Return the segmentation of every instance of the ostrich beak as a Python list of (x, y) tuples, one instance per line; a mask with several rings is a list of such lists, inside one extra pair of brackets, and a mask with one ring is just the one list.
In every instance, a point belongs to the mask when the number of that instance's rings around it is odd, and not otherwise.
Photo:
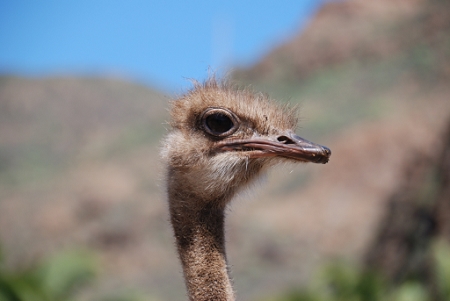
[(270, 137), (254, 137), (246, 139), (232, 139), (220, 141), (217, 146), (217, 150), (222, 151), (242, 151), (248, 153), (250, 158), (260, 158), (277, 157), (277, 156), (304, 162), (320, 163), (324, 164), (328, 162), (331, 155), (331, 150), (326, 147), (309, 141), (296, 135), (295, 133), (290, 132), (283, 135)]

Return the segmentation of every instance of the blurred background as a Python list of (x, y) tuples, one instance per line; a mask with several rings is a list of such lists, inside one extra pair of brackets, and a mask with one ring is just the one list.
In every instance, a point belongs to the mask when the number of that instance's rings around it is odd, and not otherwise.
[(328, 165), (289, 165), (274, 169), (250, 191), (231, 203), (226, 227), (228, 255), (238, 299), (267, 301), (324, 300), (450, 300), (450, 45), (450, 0), (314, 1), (237, 1), (181, 4), (177, 2), (111, 1), (0, 1), (0, 300), (186, 300), (186, 293), (170, 227), (164, 191), (164, 167), (159, 159), (159, 141), (167, 131), (167, 102), (192, 87), (190, 79), (203, 81), (211, 74), (228, 77), (234, 83), (266, 92), (274, 99), (301, 105), (300, 135), (330, 148), (334, 152)]

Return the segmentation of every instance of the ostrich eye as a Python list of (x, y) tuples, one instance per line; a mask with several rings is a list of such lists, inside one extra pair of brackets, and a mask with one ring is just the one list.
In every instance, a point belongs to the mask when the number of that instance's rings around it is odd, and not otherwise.
[(236, 131), (238, 127), (238, 121), (236, 116), (228, 110), (224, 109), (214, 108), (210, 108), (204, 112), (202, 117), (203, 123), (203, 129), (208, 133), (214, 136), (221, 137), (230, 135)]
[(213, 132), (220, 133), (218, 134), (224, 133), (230, 130), (233, 126), (234, 125), (231, 119), (227, 116), (223, 114), (217, 113), (210, 115), (205, 119), (205, 124), (208, 128), (210, 130)]

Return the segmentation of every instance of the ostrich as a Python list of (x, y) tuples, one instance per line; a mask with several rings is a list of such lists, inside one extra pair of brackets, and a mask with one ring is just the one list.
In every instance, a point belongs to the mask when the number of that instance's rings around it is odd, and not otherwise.
[(167, 167), (167, 189), (170, 217), (181, 262), (189, 299), (193, 301), (212, 300), (224, 301), (234, 300), (234, 294), (229, 275), (225, 251), (224, 236), (224, 209), (236, 193), (246, 186), (269, 166), (282, 160), (304, 162), (327, 163), (331, 153), (328, 148), (308, 141), (298, 136), (294, 132), (297, 122), (296, 110), (276, 104), (265, 95), (247, 90), (239, 90), (224, 82), (220, 82), (213, 78), (202, 84), (194, 82), (194, 88), (186, 94), (171, 103), (171, 124), (172, 129), (164, 140), (161, 155)]

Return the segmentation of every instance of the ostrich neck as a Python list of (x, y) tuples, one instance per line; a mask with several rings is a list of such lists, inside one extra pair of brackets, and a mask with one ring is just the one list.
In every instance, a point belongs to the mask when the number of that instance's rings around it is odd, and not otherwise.
[(173, 188), (169, 186), (169, 193), (170, 213), (178, 250), (182, 264), (184, 275), (189, 296), (190, 301), (214, 300), (221, 301), (230, 301), (235, 300), (227, 268), (224, 240), (224, 208), (226, 202), (214, 200), (205, 201), (197, 198), (189, 194)]

